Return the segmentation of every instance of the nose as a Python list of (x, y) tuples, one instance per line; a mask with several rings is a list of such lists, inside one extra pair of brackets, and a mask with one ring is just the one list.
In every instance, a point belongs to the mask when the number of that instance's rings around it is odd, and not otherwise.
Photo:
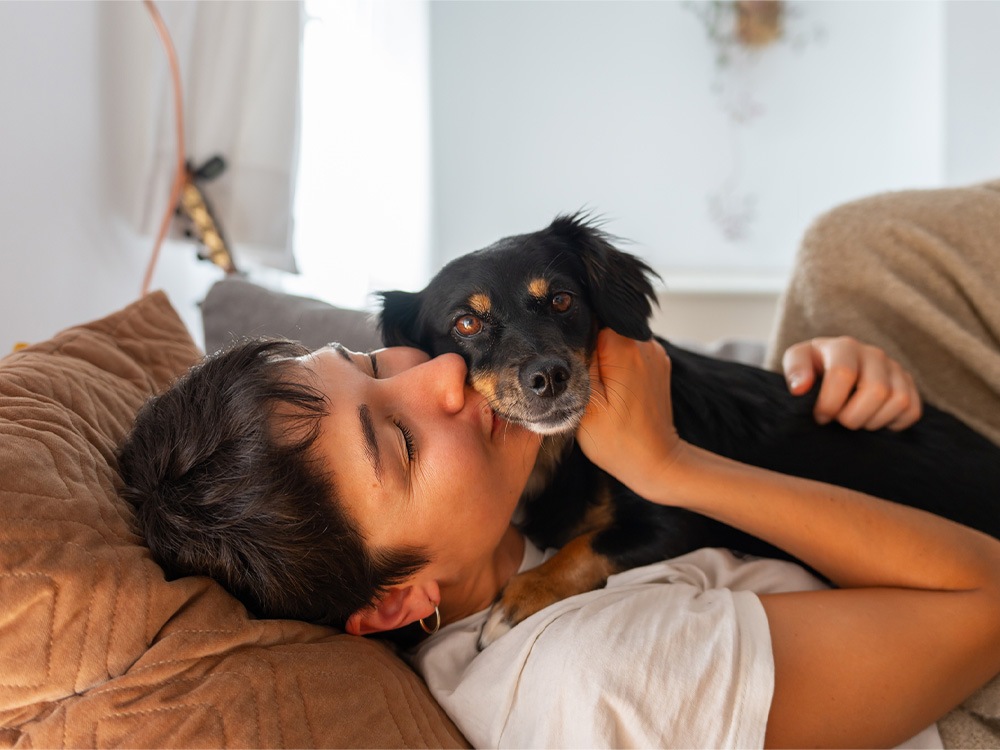
[(407, 388), (412, 388), (414, 395), (426, 394), (428, 405), (441, 407), (448, 413), (459, 413), (465, 404), (465, 382), (467, 374), (467, 367), (460, 354), (448, 353), (433, 358), (409, 370)]
[(520, 375), (522, 387), (534, 393), (541, 398), (553, 398), (558, 396), (566, 390), (570, 375), (569, 370), (565, 362), (559, 359), (548, 358), (536, 360), (523, 367)]

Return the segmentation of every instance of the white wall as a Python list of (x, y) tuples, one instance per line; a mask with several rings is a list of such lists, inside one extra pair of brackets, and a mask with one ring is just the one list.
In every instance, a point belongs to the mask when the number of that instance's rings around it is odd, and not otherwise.
[(763, 342), (767, 340), (776, 314), (779, 295), (775, 293), (757, 292), (746, 293), (734, 292), (725, 293), (668, 291), (660, 294), (659, 305), (654, 311), (650, 324), (654, 333), (678, 342), (692, 342), (711, 343), (726, 339), (743, 339)]
[[(809, 38), (800, 52), (785, 43), (719, 75), (704, 28), (685, 4), (613, 0), (601, 2), (442, 2), (432, 3), (431, 50), (434, 169), (434, 245), (441, 262), (504, 235), (543, 227), (555, 213), (588, 206), (612, 220), (609, 230), (637, 242), (632, 248), (650, 260), (671, 287), (688, 291), (777, 290), (783, 281), (803, 229), (816, 214), (844, 200), (887, 189), (936, 185), (942, 181), (943, 9), (941, 2), (794, 2), (797, 16), (788, 26)], [(736, 174), (736, 191), (756, 196), (755, 217), (744, 239), (728, 240), (710, 218), (708, 196)], [(722, 82), (731, 97), (751, 96), (764, 112), (749, 124), (737, 127), (727, 118), (712, 84)]]
[(953, 186), (1000, 178), (1000, 84), (997, 80), (1000, 64), (1000, 1), (950, 0), (946, 5), (946, 87), (945, 110), (946, 134), (946, 183)]

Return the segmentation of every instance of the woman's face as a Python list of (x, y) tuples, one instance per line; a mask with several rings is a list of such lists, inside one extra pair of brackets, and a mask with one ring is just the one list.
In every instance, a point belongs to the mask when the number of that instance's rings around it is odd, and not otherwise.
[(431, 359), (423, 351), (399, 346), (362, 355), (332, 344), (300, 359), (316, 379), (312, 381), (330, 400), (329, 414), (324, 418), (317, 445), (332, 475), (344, 508), (360, 526), (370, 547), (413, 547), (426, 549), (441, 583), (457, 582), (495, 549), (506, 530), (535, 461), (540, 438), (524, 428), (497, 418), (484, 398), (465, 383), (467, 369), (460, 355), (448, 354)]

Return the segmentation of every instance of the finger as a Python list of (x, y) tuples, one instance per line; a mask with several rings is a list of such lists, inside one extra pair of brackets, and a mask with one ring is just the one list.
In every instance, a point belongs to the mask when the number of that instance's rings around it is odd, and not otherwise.
[(882, 429), (908, 412), (913, 398), (909, 383), (903, 370), (895, 361), (890, 360), (888, 365), (889, 388), (887, 397), (881, 407), (864, 423), (863, 427), (868, 430)]
[(836, 418), (841, 424), (849, 429), (856, 430), (862, 428), (880, 412), (893, 395), (889, 361), (880, 348), (862, 347), (858, 359), (857, 383), (854, 391)]
[(671, 364), (670, 359), (663, 345), (656, 338), (650, 338), (645, 343), (651, 356), (656, 359), (665, 362), (668, 368)]
[(612, 390), (609, 386), (609, 381), (614, 379), (616, 368), (619, 368), (622, 359), (624, 346), (635, 342), (617, 334), (609, 328), (599, 330), (597, 341), (589, 370), (590, 374), (591, 397), (586, 411), (590, 412), (594, 409), (608, 410), (610, 404), (609, 400)]
[(814, 341), (803, 342), (790, 346), (785, 352), (782, 358), (782, 365), (789, 391), (795, 395), (802, 395), (810, 390), (815, 382), (816, 370), (814, 359), (818, 359), (818, 353), (814, 345)]
[(913, 378), (909, 373), (904, 371), (903, 376), (907, 382), (910, 395), (910, 402), (908, 408), (888, 424), (887, 428), (891, 430), (897, 431), (905, 429), (911, 426), (921, 418), (922, 414), (922, 400)]
[(822, 363), (823, 377), (819, 393), (814, 409), (814, 417), (819, 424), (826, 424), (836, 417), (844, 407), (857, 381), (859, 369), (857, 348), (848, 341), (833, 340), (819, 350)]

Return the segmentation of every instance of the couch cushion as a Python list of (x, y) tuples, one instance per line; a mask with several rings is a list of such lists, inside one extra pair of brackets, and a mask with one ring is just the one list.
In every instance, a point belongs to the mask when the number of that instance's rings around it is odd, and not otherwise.
[(270, 290), (238, 278), (228, 278), (214, 284), (202, 305), (206, 350), (210, 352), (218, 350), (236, 338), (259, 336), (277, 336), (299, 341), (312, 350), (334, 341), (356, 351), (368, 351), (381, 347), (381, 340), (376, 329), (374, 316), (359, 310), (339, 308), (319, 300)]
[(384, 645), (300, 622), (255, 619), (217, 584), (202, 577), (167, 581), (131, 528), (132, 508), (118, 497), (114, 450), (142, 401), (168, 383), (201, 356), (164, 294), (155, 293), (102, 320), (66, 330), (48, 341), (8, 355), (0, 365), (0, 747), (157, 747), (462, 746), (465, 741), (429, 695), (421, 680)]

